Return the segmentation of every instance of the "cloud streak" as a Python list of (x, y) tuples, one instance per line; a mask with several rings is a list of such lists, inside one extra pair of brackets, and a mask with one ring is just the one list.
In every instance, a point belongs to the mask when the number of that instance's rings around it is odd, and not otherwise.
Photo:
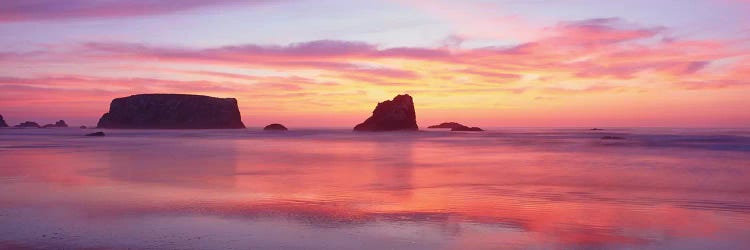
[(229, 0), (192, 0), (172, 1), (150, 0), (108, 0), (104, 1), (74, 0), (59, 1), (55, 0), (30, 0), (26, 1), (4, 1), (0, 2), (0, 22), (38, 21), (43, 20), (77, 19), (96, 18), (115, 18), (169, 14), (178, 12), (203, 8), (242, 4), (247, 5), (257, 5), (266, 4), (270, 2), (280, 2), (271, 0), (249, 0), (245, 1)]

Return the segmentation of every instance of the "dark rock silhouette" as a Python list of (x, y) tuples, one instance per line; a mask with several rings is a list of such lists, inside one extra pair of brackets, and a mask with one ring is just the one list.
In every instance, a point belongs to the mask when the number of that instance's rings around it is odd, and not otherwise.
[(1, 114), (0, 117), (0, 127), (8, 127), (8, 126), (3, 117), (2, 116)]
[(396, 96), (393, 100), (389, 100), (379, 103), (378, 104), (373, 112), (372, 116), (354, 127), (354, 131), (385, 131), (408, 130), (414, 131), (418, 130), (418, 126), (416, 122), (416, 116), (412, 97), (407, 94)]
[(605, 136), (600, 138), (603, 140), (622, 140), (626, 139), (624, 137), (616, 136)]
[(86, 129), (88, 127), (85, 126), (81, 126), (78, 128), (82, 129)]
[(451, 128), (451, 131), (484, 131), (484, 130), (478, 127), (470, 127), (461, 125), (463, 126), (459, 127), (455, 127)]
[(26, 122), (21, 123), (13, 127), (20, 128), (40, 128), (40, 125), (38, 123), (30, 121), (26, 121)]
[(99, 132), (91, 133), (84, 135), (87, 136), (105, 136), (105, 133), (104, 133), (100, 131)]
[(273, 123), (275, 124), (271, 124), (264, 127), (263, 130), (268, 131), (287, 131), (288, 129), (284, 126), (281, 124)]
[(115, 99), (111, 102), (109, 112), (102, 116), (97, 125), (100, 128), (145, 129), (234, 129), (245, 128), (241, 118), (236, 99), (232, 98), (220, 98), (198, 95), (174, 94), (141, 94)]
[(53, 124), (47, 124), (42, 127), (45, 128), (51, 128), (58, 127), (56, 128), (68, 127), (64, 120), (60, 120)]
[(428, 128), (434, 128), (432, 129), (439, 128), (448, 128), (452, 130), (450, 131), (484, 131), (484, 130), (478, 127), (469, 127), (459, 123), (453, 122), (445, 122), (438, 125), (429, 126)]
[(589, 130), (596, 131), (601, 131), (605, 129), (597, 128), (593, 128)]
[(433, 125), (428, 127), (428, 128), (435, 129), (441, 128), (450, 129), (463, 127), (467, 127), (459, 123), (453, 122), (445, 122), (438, 125)]

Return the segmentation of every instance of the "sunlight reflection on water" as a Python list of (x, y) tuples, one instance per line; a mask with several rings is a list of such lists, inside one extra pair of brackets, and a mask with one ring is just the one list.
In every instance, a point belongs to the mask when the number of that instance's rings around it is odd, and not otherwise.
[[(0, 246), (43, 248), (297, 248), (399, 249), (540, 248), (737, 249), (750, 244), (750, 186), (748, 182), (750, 161), (750, 139), (744, 130), (609, 129), (605, 131), (588, 131), (584, 129), (497, 129), (484, 133), (455, 133), (440, 131), (409, 133), (353, 133), (347, 130), (306, 130), (272, 133), (244, 130), (159, 131), (149, 130), (108, 130), (103, 138), (82, 137), (83, 129), (42, 130), (0, 129)], [(612, 141), (599, 139), (606, 135), (621, 136), (627, 139)]]

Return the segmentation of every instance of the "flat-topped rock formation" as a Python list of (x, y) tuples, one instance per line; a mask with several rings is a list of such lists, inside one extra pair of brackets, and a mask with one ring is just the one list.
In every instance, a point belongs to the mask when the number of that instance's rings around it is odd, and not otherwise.
[(263, 130), (268, 131), (287, 131), (288, 129), (284, 126), (281, 124), (273, 123), (275, 124), (271, 124), (264, 127)]
[(3, 117), (2, 116), (1, 114), (0, 117), (0, 127), (8, 127), (8, 126)]
[(111, 102), (109, 112), (104, 114), (98, 122), (97, 127), (102, 128), (135, 129), (237, 129), (244, 128), (237, 102), (235, 98), (220, 98), (198, 95), (176, 94), (141, 94), (115, 99)]
[(459, 127), (455, 127), (451, 128), (451, 131), (484, 131), (484, 130), (478, 127), (473, 127), (463, 126), (463, 125)]
[(397, 96), (391, 100), (387, 100), (378, 104), (370, 117), (363, 122), (354, 127), (354, 131), (392, 131), (405, 130), (414, 131), (418, 130), (418, 126), (416, 122), (416, 116), (412, 97), (407, 94)]
[(30, 121), (25, 121), (27, 122), (24, 122), (14, 126), (16, 128), (40, 128), (40, 125), (38, 123)]
[(53, 124), (47, 124), (42, 127), (44, 128), (59, 128), (68, 127), (64, 120), (60, 120)]

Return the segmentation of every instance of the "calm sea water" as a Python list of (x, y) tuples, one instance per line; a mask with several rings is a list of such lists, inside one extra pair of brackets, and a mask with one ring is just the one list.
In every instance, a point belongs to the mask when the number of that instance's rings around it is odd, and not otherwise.
[[(107, 137), (83, 137), (94, 130), (68, 129), (0, 129), (0, 248), (79, 249), (553, 249), (750, 249), (750, 129), (609, 129), (605, 130), (504, 128), (481, 133), (460, 133), (441, 131), (406, 133), (351, 133), (348, 129), (306, 130), (270, 133), (254, 130), (105, 130)], [(621, 136), (626, 140), (601, 140), (601, 136)]]

